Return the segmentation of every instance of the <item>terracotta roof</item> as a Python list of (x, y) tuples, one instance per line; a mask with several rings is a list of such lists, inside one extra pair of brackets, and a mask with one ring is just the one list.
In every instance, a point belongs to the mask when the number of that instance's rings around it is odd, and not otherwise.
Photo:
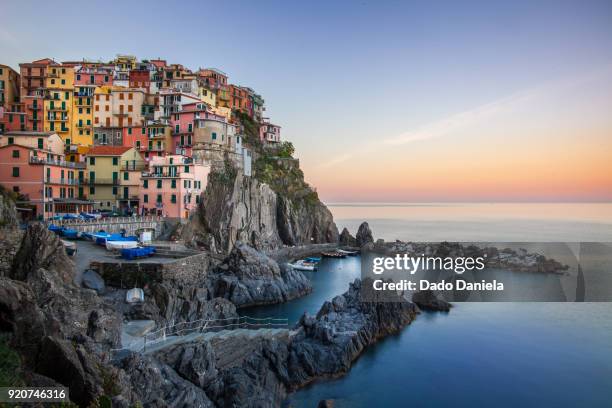
[(87, 153), (88, 156), (120, 156), (133, 147), (119, 146), (93, 146)]

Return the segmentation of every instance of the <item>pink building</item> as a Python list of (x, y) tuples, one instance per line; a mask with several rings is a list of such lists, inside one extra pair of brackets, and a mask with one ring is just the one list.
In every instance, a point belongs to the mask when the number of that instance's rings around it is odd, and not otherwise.
[(265, 143), (280, 143), (281, 139), (280, 132), (281, 127), (277, 125), (270, 123), (268, 118), (264, 118), (264, 121), (260, 125), (260, 140)]
[(103, 66), (92, 67), (88, 66), (77, 66), (75, 69), (75, 75), (74, 82), (75, 86), (93, 85), (98, 86), (109, 86), (113, 85), (113, 68), (110, 66), (103, 67)]
[(39, 133), (42, 140), (41, 148), (32, 147), (31, 143), (17, 144), (14, 139), (0, 147), (0, 184), (7, 189), (22, 195), (24, 202), (22, 206), (31, 206), (33, 210), (31, 218), (40, 217), (48, 218), (56, 214), (75, 213), (92, 210), (93, 203), (86, 198), (84, 177), (85, 169), (85, 163), (66, 162), (63, 153), (63, 147), (55, 148), (55, 142), (48, 142), (43, 133)]
[(173, 145), (176, 153), (189, 156), (192, 156), (192, 147), (195, 142), (194, 134), (194, 130), (198, 127), (201, 120), (210, 119), (225, 122), (225, 118), (210, 111), (206, 103), (201, 102), (185, 104), (180, 112), (175, 112), (170, 118), (170, 123), (172, 131)]
[(170, 155), (163, 157), (152, 157), (149, 162), (149, 170), (142, 173), (141, 179), (142, 183), (139, 200), (143, 214), (156, 214), (176, 218), (188, 218), (200, 202), (200, 197), (206, 186), (210, 167), (196, 162), (192, 159), (181, 155)]

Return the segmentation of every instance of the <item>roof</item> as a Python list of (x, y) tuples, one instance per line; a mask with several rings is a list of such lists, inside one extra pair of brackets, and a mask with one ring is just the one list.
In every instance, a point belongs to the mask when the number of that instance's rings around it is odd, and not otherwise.
[(129, 150), (133, 147), (120, 146), (93, 146), (87, 153), (88, 156), (120, 156), (124, 154), (124, 153)]

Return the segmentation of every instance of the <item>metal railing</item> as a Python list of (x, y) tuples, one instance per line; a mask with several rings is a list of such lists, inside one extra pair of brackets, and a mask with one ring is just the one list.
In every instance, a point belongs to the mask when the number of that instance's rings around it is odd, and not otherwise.
[(143, 216), (121, 217), (106, 217), (95, 219), (72, 219), (50, 220), (48, 222), (59, 226), (70, 225), (75, 225), (102, 224), (106, 225), (113, 224), (121, 224), (139, 222), (156, 222), (161, 221), (162, 217), (158, 216), (150, 215), (152, 216)]
[(171, 336), (177, 337), (195, 333), (199, 333), (212, 332), (226, 330), (245, 329), (256, 330), (261, 329), (284, 328), (288, 327), (289, 323), (287, 318), (279, 318), (267, 317), (259, 318), (247, 316), (239, 316), (239, 317), (220, 319), (203, 319), (169, 325), (152, 332), (148, 333), (142, 337), (142, 346), (110, 350), (113, 352), (117, 352), (125, 350), (129, 350), (142, 353), (147, 351), (147, 347), (152, 347), (161, 343)]

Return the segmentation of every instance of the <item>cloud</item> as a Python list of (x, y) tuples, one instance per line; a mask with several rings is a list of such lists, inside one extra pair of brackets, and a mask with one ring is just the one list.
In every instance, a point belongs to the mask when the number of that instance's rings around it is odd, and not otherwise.
[(437, 138), (449, 134), (477, 123), (484, 119), (507, 110), (520, 103), (525, 101), (535, 95), (536, 91), (524, 91), (477, 107), (466, 111), (455, 114), (420, 127), (412, 131), (405, 132), (396, 137), (384, 139), (382, 143), (390, 145), (400, 145), (413, 142)]

